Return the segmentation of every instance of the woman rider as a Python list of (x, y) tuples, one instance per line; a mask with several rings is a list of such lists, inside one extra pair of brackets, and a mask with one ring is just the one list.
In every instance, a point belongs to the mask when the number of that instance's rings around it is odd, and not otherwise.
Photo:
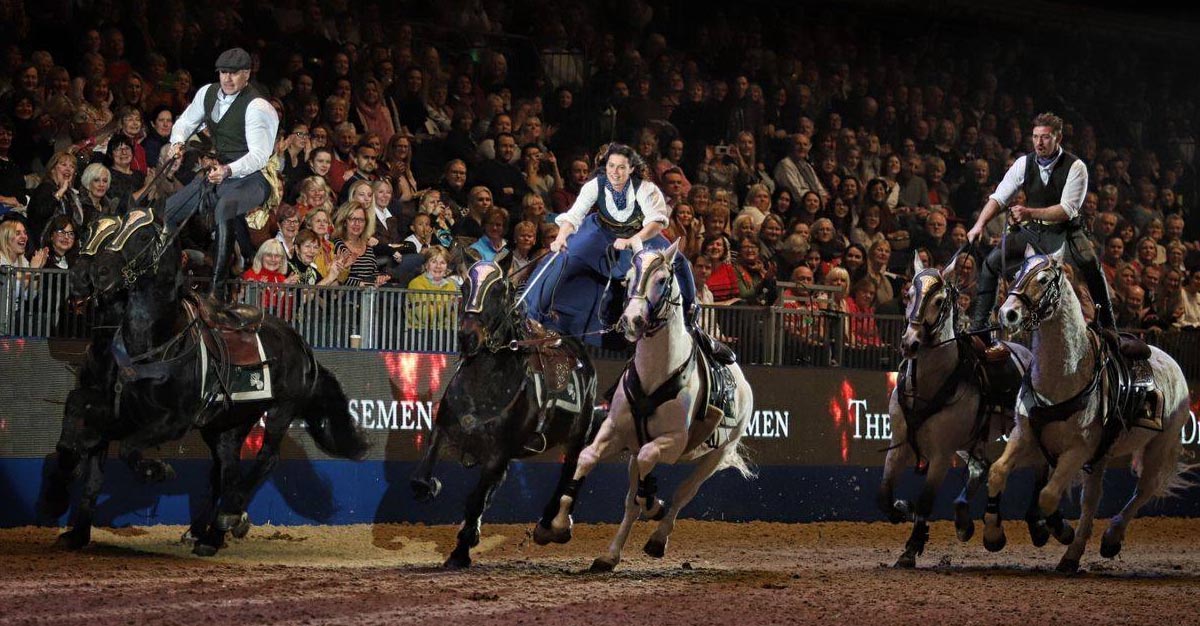
[[(611, 285), (605, 297), (605, 287), (611, 281), (622, 280), (631, 266), (633, 255), (642, 248), (665, 249), (671, 244), (660, 233), (669, 223), (670, 210), (660, 189), (639, 175), (645, 165), (631, 147), (615, 143), (610, 145), (602, 158), (603, 168), (583, 185), (571, 209), (555, 219), (561, 231), (550, 247), (552, 253), (563, 251), (559, 256), (551, 255), (546, 262), (550, 265), (526, 296), (529, 316), (566, 335), (579, 335), (601, 329), (605, 325), (599, 316), (608, 303), (600, 303), (602, 297), (624, 299), (619, 286)], [(695, 330), (695, 288), (688, 259), (677, 254), (674, 265), (688, 325)], [(722, 361), (732, 362), (733, 353), (701, 332), (696, 334), (704, 351)], [(598, 334), (586, 336), (589, 343), (600, 345)]]

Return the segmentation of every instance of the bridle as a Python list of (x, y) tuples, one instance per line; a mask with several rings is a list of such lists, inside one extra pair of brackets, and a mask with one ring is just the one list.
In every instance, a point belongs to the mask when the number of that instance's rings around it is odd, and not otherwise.
[[(927, 268), (917, 273), (911, 281), (915, 291), (908, 315), (908, 321), (910, 325), (920, 324), (926, 338), (932, 340), (943, 327), (948, 320), (957, 328), (958, 317), (957, 298), (959, 292), (957, 286), (944, 279), (936, 268)], [(925, 321), (926, 304), (938, 293), (943, 291), (947, 294), (940, 304), (936, 316), (932, 322)], [(951, 338), (930, 346), (935, 347), (954, 340), (953, 334)]]
[(511, 282), (505, 276), (503, 269), (495, 263), (487, 262), (476, 262), (467, 273), (465, 297), (463, 301), (463, 318), (473, 318), (479, 321), (479, 331), (482, 337), (479, 347), (470, 351), (464, 351), (463, 355), (468, 357), (476, 355), (483, 347), (493, 353), (512, 348), (508, 337), (516, 327), (519, 314), (506, 306), (501, 306), (501, 313), (496, 316), (496, 321), (490, 325), (484, 323), (483, 316), (489, 295), (493, 289), (502, 289), (501, 298), (504, 305), (511, 301), (513, 288)]
[[(1042, 322), (1054, 314), (1060, 303), (1062, 295), (1062, 268), (1046, 255), (1037, 255), (1027, 258), (1016, 278), (1014, 285), (1008, 292), (1007, 296), (1016, 298), (1029, 311), (1022, 325), (1023, 330), (1030, 331), (1037, 330)], [(1025, 292), (1032, 278), (1044, 269), (1049, 269), (1052, 273), (1036, 304)]]
[[(627, 293), (627, 301), (644, 300), (650, 308), (642, 334), (646, 337), (652, 337), (664, 328), (673, 315), (676, 307), (682, 303), (682, 296), (676, 292), (677, 288), (674, 266), (664, 253), (646, 250), (639, 253), (633, 259), (632, 270), (634, 275), (628, 286)], [(648, 294), (650, 287), (650, 279), (661, 269), (666, 272), (661, 293), (652, 301)], [(666, 311), (668, 306), (672, 307), (670, 311)]]

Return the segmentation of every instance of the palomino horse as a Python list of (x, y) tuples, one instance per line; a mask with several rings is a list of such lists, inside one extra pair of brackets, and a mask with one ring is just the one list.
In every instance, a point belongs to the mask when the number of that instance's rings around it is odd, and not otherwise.
[[(967, 335), (957, 335), (957, 289), (953, 278), (958, 256), (942, 271), (924, 267), (919, 258), (914, 258), (914, 272), (907, 315), (908, 324), (900, 343), (907, 359), (901, 364), (897, 385), (890, 398), (892, 437), (878, 494), (878, 505), (896, 524), (912, 516), (913, 530), (895, 567), (914, 567), (929, 537), (928, 520), (940, 486), (957, 452), (967, 459), (969, 480), (955, 502), (956, 535), (965, 543), (974, 533), (968, 505), (980, 486), (989, 464), (984, 447), (1012, 429), (1012, 410), (1022, 375), (1029, 369), (1031, 354), (1025, 347), (1007, 342), (1011, 355), (1006, 363), (990, 368), (978, 358)], [(897, 477), (915, 458), (927, 461), (926, 473), (915, 510), (908, 501), (892, 499)], [(1030, 529), (1035, 545), (1042, 546), (1049, 537), (1045, 530), (1031, 521)], [(1036, 498), (1030, 505), (1030, 512), (1036, 512)], [(1059, 536), (1060, 541), (1069, 542), (1069, 537)]]
[[(627, 300), (619, 324), (628, 340), (636, 343), (634, 358), (623, 373), (608, 414), (594, 442), (582, 451), (572, 484), (561, 499), (559, 512), (551, 524), (552, 529), (566, 528), (579, 484), (602, 459), (628, 449), (632, 453), (629, 463), (629, 486), (623, 519), (607, 554), (594, 559), (592, 571), (612, 571), (620, 561), (622, 550), (635, 519), (641, 514), (643, 518), (662, 520), (643, 549), (651, 557), (662, 558), (679, 512), (696, 494), (701, 484), (721, 468), (732, 467), (748, 478), (753, 476), (739, 444), (752, 415), (752, 392), (739, 367), (733, 364), (712, 369), (685, 325), (673, 263), (678, 251), (677, 243), (664, 250), (644, 250), (635, 255), (627, 280)], [(657, 497), (657, 482), (652, 473), (657, 464), (682, 461), (696, 461), (696, 467), (677, 489), (669, 507)]]
[(1027, 247), (1024, 262), (998, 315), (1005, 328), (1032, 330), (1033, 367), (1026, 377), (1018, 399), (1016, 423), (1005, 450), (989, 472), (989, 512), (985, 517), (985, 540), (1003, 542), (1003, 529), (993, 508), (1014, 465), (1044, 454), (1054, 467), (1048, 482), (1039, 495), (1040, 514), (1053, 517), (1065, 491), (1084, 467), (1091, 464), (1083, 482), (1078, 533), (1057, 566), (1060, 572), (1076, 572), (1088, 540), (1100, 499), (1104, 468), (1109, 460), (1129, 455), (1139, 478), (1132, 497), (1104, 533), (1100, 553), (1108, 559), (1119, 553), (1129, 523), (1152, 497), (1167, 495), (1184, 484), (1180, 430), (1189, 414), (1187, 385), (1180, 367), (1170, 356), (1155, 347), (1148, 350), (1149, 375), (1135, 401), (1126, 404), (1135, 414), (1120, 416), (1114, 404), (1116, 380), (1113, 368), (1119, 364), (1102, 339), (1086, 327), (1079, 302), (1063, 270), (1063, 250), (1044, 256)]
[[(598, 419), (593, 413), (597, 374), (581, 343), (567, 338), (528, 338), (520, 312), (514, 308), (515, 288), (496, 263), (481, 261), (471, 266), (463, 290), (462, 322), (459, 333), (460, 362), (440, 402), (430, 442), (410, 482), (416, 499), (427, 502), (438, 495), (442, 484), (432, 473), (442, 447), (456, 448), (465, 465), (480, 464), (480, 479), (466, 502), (465, 518), (445, 567), (462, 568), (471, 565), (470, 549), (479, 544), (482, 517), (513, 458), (528, 458), (560, 444), (564, 450), (560, 479), (532, 535), (538, 544), (565, 543), (571, 539), (571, 525), (551, 530), (551, 520), (559, 511), (559, 499), (575, 474), (577, 457), (596, 432)], [(527, 447), (531, 439), (539, 440), (540, 446)]]

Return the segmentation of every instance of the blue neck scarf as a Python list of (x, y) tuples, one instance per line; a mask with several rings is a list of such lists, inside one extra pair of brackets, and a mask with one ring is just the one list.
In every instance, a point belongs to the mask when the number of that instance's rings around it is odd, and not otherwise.
[(1040, 167), (1046, 167), (1053, 163), (1057, 159), (1062, 152), (1061, 146), (1058, 151), (1050, 157), (1046, 158), (1040, 157), (1036, 157), (1036, 161)]
[(627, 182), (623, 190), (619, 192), (615, 189), (610, 181), (605, 176), (604, 183), (605, 187), (611, 194), (613, 198), (615, 207), (617, 210), (621, 211), (625, 210), (627, 203), (627, 193), (631, 186), (631, 180)]

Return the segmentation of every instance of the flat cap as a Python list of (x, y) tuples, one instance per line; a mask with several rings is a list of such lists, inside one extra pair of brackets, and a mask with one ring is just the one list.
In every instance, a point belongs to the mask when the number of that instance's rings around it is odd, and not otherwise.
[(247, 51), (240, 47), (226, 50), (216, 59), (215, 68), (218, 71), (232, 71), (247, 70), (251, 68), (251, 56)]

